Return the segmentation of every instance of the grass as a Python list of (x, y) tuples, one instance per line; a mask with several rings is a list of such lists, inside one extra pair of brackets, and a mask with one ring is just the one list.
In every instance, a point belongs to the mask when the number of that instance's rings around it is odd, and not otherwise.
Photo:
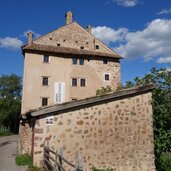
[(92, 168), (91, 166), (91, 171), (114, 171), (112, 169), (108, 168), (107, 170), (103, 169), (97, 169), (97, 168), (93, 166)]
[(31, 157), (27, 154), (22, 154), (24, 155), (20, 155), (16, 156), (16, 164), (19, 165), (32, 165), (33, 162), (32, 161)]
[(29, 171), (42, 171), (42, 169), (36, 166), (32, 165), (29, 166)]
[(38, 167), (33, 165), (33, 162), (31, 156), (30, 156), (27, 154), (22, 154), (24, 155), (20, 155), (16, 156), (16, 160), (15, 158), (16, 162), (16, 164), (20, 166), (27, 165), (28, 165), (29, 171), (42, 171), (42, 169)]
[(10, 132), (0, 132), (0, 137), (5, 136), (14, 135), (14, 133)]
[(14, 134), (10, 129), (9, 127), (6, 127), (2, 125), (0, 125), (0, 137), (3, 136), (5, 136), (14, 135)]

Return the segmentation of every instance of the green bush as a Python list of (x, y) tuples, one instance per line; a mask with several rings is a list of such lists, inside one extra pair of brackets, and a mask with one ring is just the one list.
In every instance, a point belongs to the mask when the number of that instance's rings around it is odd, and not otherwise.
[(171, 171), (171, 154), (166, 153), (162, 153), (159, 158), (157, 164), (157, 171)]
[(27, 154), (22, 154), (24, 155), (20, 155), (16, 156), (16, 164), (19, 165), (32, 165), (32, 160), (31, 156), (30, 156)]
[(31, 156), (30, 156), (27, 154), (22, 154), (24, 155), (20, 155), (16, 156), (16, 164), (21, 166), (22, 165), (28, 165), (28, 167), (29, 171), (42, 171), (42, 169), (38, 167), (33, 165), (33, 162)]
[(102, 95), (107, 94), (112, 92), (112, 88), (109, 86), (105, 87), (101, 87), (101, 89), (99, 89), (96, 91), (96, 95)]

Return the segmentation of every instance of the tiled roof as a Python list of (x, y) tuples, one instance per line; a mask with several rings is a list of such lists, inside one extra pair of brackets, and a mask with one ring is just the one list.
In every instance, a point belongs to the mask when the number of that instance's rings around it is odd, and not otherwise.
[(22, 47), (22, 51), (24, 55), (25, 52), (45, 52), (60, 54), (64, 54), (79, 55), (92, 56), (101, 57), (114, 58), (121, 59), (122, 57), (120, 55), (116, 54), (111, 54), (105, 53), (94, 51), (92, 51), (84, 49), (78, 49), (65, 47), (53, 46), (37, 44), (32, 43), (34, 44), (30, 45), (27, 45)]

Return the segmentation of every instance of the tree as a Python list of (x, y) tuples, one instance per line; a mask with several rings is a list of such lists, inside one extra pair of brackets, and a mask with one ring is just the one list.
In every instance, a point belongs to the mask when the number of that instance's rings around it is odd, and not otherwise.
[(21, 106), (21, 88), (22, 90), (21, 81), (21, 77), (18, 76), (14, 74), (10, 75), (4, 75), (0, 77), (0, 117), (0, 126), (4, 126), (9, 127), (11, 131), (17, 133), (18, 131), (19, 122), (19, 118)]
[(109, 86), (105, 87), (101, 87), (101, 89), (99, 89), (96, 91), (96, 95), (102, 95), (112, 92), (112, 88)]
[(153, 83), (157, 86), (156, 87), (153, 91), (153, 104), (152, 102), (154, 117), (154, 140), (155, 146), (156, 166), (158, 171), (162, 171), (171, 170), (171, 165), (167, 164), (171, 162), (170, 151), (171, 153), (171, 72), (170, 72), (165, 69), (160, 69), (152, 68), (150, 73), (141, 78), (136, 77), (133, 82), (127, 82), (125, 88), (129, 88), (133, 86), (145, 85), (146, 84)]

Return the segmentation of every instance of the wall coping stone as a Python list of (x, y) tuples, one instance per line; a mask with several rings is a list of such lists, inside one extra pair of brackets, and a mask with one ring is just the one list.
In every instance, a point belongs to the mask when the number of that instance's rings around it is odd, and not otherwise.
[(67, 102), (60, 104), (56, 104), (52, 106), (44, 107), (38, 109), (32, 110), (21, 116), (23, 120), (24, 119), (27, 119), (28, 116), (35, 117), (45, 116), (48, 114), (56, 114), (59, 112), (65, 111), (68, 110), (74, 110), (79, 108), (83, 108), (87, 106), (92, 106), (96, 104), (102, 103), (106, 103), (112, 101), (114, 101), (122, 99), (127, 98), (141, 94), (148, 93), (146, 92), (151, 92), (156, 86), (153, 84), (149, 84), (144, 86), (139, 86), (127, 89), (125, 89), (108, 94), (99, 96), (96, 96), (80, 100)]

